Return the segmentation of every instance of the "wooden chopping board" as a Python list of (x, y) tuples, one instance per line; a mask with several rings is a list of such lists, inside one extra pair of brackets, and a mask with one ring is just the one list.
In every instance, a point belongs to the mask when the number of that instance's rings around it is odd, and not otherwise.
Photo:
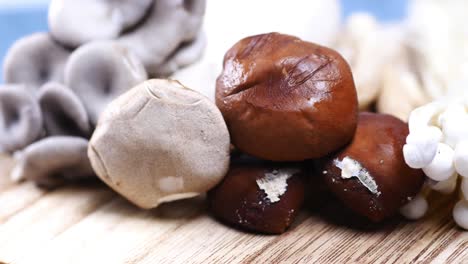
[(468, 233), (456, 227), (452, 220), (451, 211), (454, 202), (450, 197), (431, 196), (432, 210), (424, 220), (412, 223), (398, 218), (379, 226), (368, 226), (356, 223), (337, 203), (324, 199), (320, 206), (306, 209), (288, 232), (279, 236), (258, 235), (241, 232), (223, 225), (208, 216), (203, 197), (164, 205), (157, 209), (146, 211), (137, 208), (100, 183), (69, 186), (47, 192), (36, 187), (31, 183), (14, 184), (9, 181), (8, 174), (13, 164), (11, 158), (0, 156), (0, 263), (114, 263), (430, 263), (468, 263)]

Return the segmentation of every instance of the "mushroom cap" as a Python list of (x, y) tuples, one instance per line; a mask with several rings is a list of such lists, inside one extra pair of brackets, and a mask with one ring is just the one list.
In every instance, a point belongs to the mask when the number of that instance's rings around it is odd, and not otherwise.
[(82, 46), (72, 53), (66, 66), (65, 71), (65, 83), (67, 87), (70, 87), (81, 100), (87, 111), (91, 122), (94, 126), (97, 122), (99, 115), (110, 102), (118, 96), (137, 84), (147, 80), (147, 74), (145, 69), (139, 60), (132, 54), (130, 50), (114, 42), (108, 41), (102, 41), (98, 42), (93, 42)]
[[(117, 41), (121, 44), (135, 52), (145, 66), (150, 76), (160, 76), (167, 75), (166, 71), (161, 69), (165, 69), (165, 65), (184, 45), (184, 43), (189, 42), (196, 38), (198, 34), (202, 24), (205, 11), (206, 0), (156, 0), (154, 3), (147, 19), (134, 30), (122, 35)], [(177, 64), (177, 68), (183, 66)], [(196, 55), (194, 59), (199, 58)]]
[(42, 111), (44, 122), (44, 126), (47, 136), (66, 135), (70, 135), (86, 137), (90, 136), (91, 129), (90, 124), (86, 110), (78, 97), (73, 92), (73, 91), (61, 84), (50, 82), (41, 87), (38, 96), (39, 104)]
[(135, 25), (144, 19), (146, 14), (154, 1), (150, 0), (78, 0), (51, 0), (49, 7), (48, 21), (51, 33), (57, 41), (71, 47), (77, 47), (88, 42), (96, 40), (115, 39), (124, 31)]
[(24, 85), (5, 85), (0, 87), (0, 152), (12, 152), (23, 148), (39, 138), (43, 129), (43, 120), (41, 111), (36, 99)]
[(37, 33), (20, 39), (9, 49), (4, 62), (3, 76), (6, 83), (15, 83), (26, 84), (31, 88), (35, 90), (47, 82), (52, 81), (63, 82), (64, 68), (66, 62), (69, 56), (70, 52), (55, 42), (48, 33)]
[(228, 130), (220, 112), (212, 102), (200, 94), (185, 87), (176, 81), (166, 80), (149, 80), (135, 87), (111, 103), (102, 115), (91, 139), (88, 154), (98, 176), (112, 188), (137, 205), (143, 208), (153, 208), (164, 202), (190, 197), (206, 192), (220, 182), (228, 170), (230, 142)]
[(224, 68), (216, 82), (216, 103), (222, 112), (230, 131), (234, 145), (242, 151), (253, 156), (267, 160), (278, 161), (298, 161), (323, 157), (337, 150), (350, 142), (356, 129), (358, 106), (356, 91), (351, 71), (346, 61), (334, 50), (287, 35), (274, 33), (246, 37), (237, 43), (224, 56)]
[(21, 180), (25, 179), (34, 181), (39, 185), (47, 187), (51, 187), (62, 183), (66, 180), (72, 180), (93, 177), (94, 173), (90, 164), (87, 154), (88, 140), (83, 138), (66, 136), (56, 136), (43, 139), (30, 145), (22, 151), (14, 153), (17, 163), (11, 173), (11, 178), (15, 180)]

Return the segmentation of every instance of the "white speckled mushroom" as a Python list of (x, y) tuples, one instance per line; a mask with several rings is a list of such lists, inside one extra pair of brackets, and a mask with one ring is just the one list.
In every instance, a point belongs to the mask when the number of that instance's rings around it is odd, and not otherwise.
[(57, 136), (43, 139), (30, 145), (25, 149), (15, 153), (14, 157), (17, 163), (11, 173), (11, 178), (16, 181), (27, 180), (31, 180), (44, 187), (53, 187), (62, 183), (68, 180), (77, 180), (95, 177), (87, 155), (88, 140), (82, 138), (65, 136)]
[(206, 192), (220, 182), (227, 172), (229, 165), (230, 139), (227, 127), (219, 110), (209, 99), (196, 92), (185, 87), (178, 82), (169, 80), (149, 80), (135, 87), (111, 103), (102, 115), (91, 139), (88, 154), (98, 176), (112, 188), (137, 205), (143, 208), (156, 207), (161, 203), (194, 196)]
[(67, 87), (58, 83), (48, 83), (41, 87), (38, 96), (39, 104), (42, 111), (44, 122), (44, 126), (47, 136), (66, 135), (88, 137), (91, 131), (90, 124), (86, 110), (78, 97)]
[(124, 31), (135, 25), (144, 19), (154, 0), (51, 0), (49, 7), (49, 12), (48, 16), (49, 28), (55, 39), (67, 46), (72, 47), (77, 47), (81, 45), (94, 40), (115, 39)]
[[(190, 42), (196, 38), (199, 33), (202, 24), (205, 11), (206, 0), (155, 0), (147, 19), (134, 30), (122, 35), (117, 41), (121, 44), (135, 52), (143, 63), (150, 76), (157, 77), (168, 75), (166, 63), (172, 63), (170, 69), (175, 70), (191, 62), (186, 61), (178, 65), (176, 60), (171, 60), (179, 52), (184, 52), (184, 43)], [(190, 58), (197, 59), (199, 55), (197, 56), (190, 56)]]
[(82, 46), (72, 53), (66, 66), (65, 73), (65, 82), (66, 86), (71, 88), (83, 103), (88, 113), (92, 125), (96, 125), (99, 115), (111, 101), (137, 84), (141, 83), (147, 79), (147, 74), (143, 66), (137, 57), (128, 49), (114, 42), (106, 41), (100, 42), (92, 42)]
[(45, 83), (50, 81), (63, 82), (65, 64), (69, 56), (70, 52), (55, 42), (48, 33), (37, 33), (18, 40), (9, 50), (5, 58), (3, 69), (3, 76), (6, 83), (26, 84), (31, 88), (36, 90)]
[(0, 87), (0, 152), (12, 152), (21, 149), (40, 137), (42, 130), (43, 121), (41, 111), (36, 99), (24, 85), (5, 85)]

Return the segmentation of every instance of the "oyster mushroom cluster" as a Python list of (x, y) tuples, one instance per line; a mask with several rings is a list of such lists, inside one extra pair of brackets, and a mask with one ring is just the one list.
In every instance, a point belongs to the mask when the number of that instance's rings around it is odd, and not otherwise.
[(205, 0), (148, 0), (98, 1), (52, 0), (49, 7), (49, 32), (36, 33), (18, 40), (8, 51), (3, 66), (4, 85), (0, 86), (0, 152), (14, 154), (17, 164), (11, 175), (16, 180), (30, 179), (44, 186), (53, 186), (67, 179), (87, 178), (94, 175), (86, 151), (89, 139), (93, 132), (99, 117), (109, 103), (132, 87), (146, 80), (151, 76), (165, 76), (197, 60), (205, 47), (205, 39), (200, 31), (205, 9)]
[[(447, 194), (454, 193), (457, 189), (459, 179), (460, 179), (459, 192), (460, 201), (455, 206), (453, 210), (453, 217), (456, 223), (464, 229), (468, 229), (468, 96), (465, 100), (448, 98), (430, 103), (414, 110), (411, 114), (409, 120), (410, 133), (407, 138), (403, 150), (406, 163), (413, 168), (422, 169), (427, 177), (427, 185), (430, 189)], [(428, 207), (427, 202), (422, 194), (418, 200), (410, 203), (404, 215), (410, 218), (418, 218), (423, 216)]]

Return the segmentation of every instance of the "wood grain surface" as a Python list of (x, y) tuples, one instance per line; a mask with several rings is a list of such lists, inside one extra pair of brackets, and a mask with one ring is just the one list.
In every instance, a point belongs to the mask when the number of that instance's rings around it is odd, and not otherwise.
[(397, 217), (382, 225), (371, 225), (356, 218), (331, 198), (323, 196), (317, 205), (309, 204), (289, 232), (279, 236), (269, 236), (246, 233), (227, 227), (213, 219), (208, 215), (203, 197), (163, 205), (157, 209), (147, 211), (138, 209), (98, 182), (64, 187), (48, 192), (37, 188), (32, 183), (12, 184), (7, 176), (13, 164), (10, 158), (0, 156), (0, 263), (150, 263), (468, 263), (468, 234), (455, 226), (451, 216), (453, 201), (450, 197), (431, 196), (432, 210), (424, 220), (410, 223)]

